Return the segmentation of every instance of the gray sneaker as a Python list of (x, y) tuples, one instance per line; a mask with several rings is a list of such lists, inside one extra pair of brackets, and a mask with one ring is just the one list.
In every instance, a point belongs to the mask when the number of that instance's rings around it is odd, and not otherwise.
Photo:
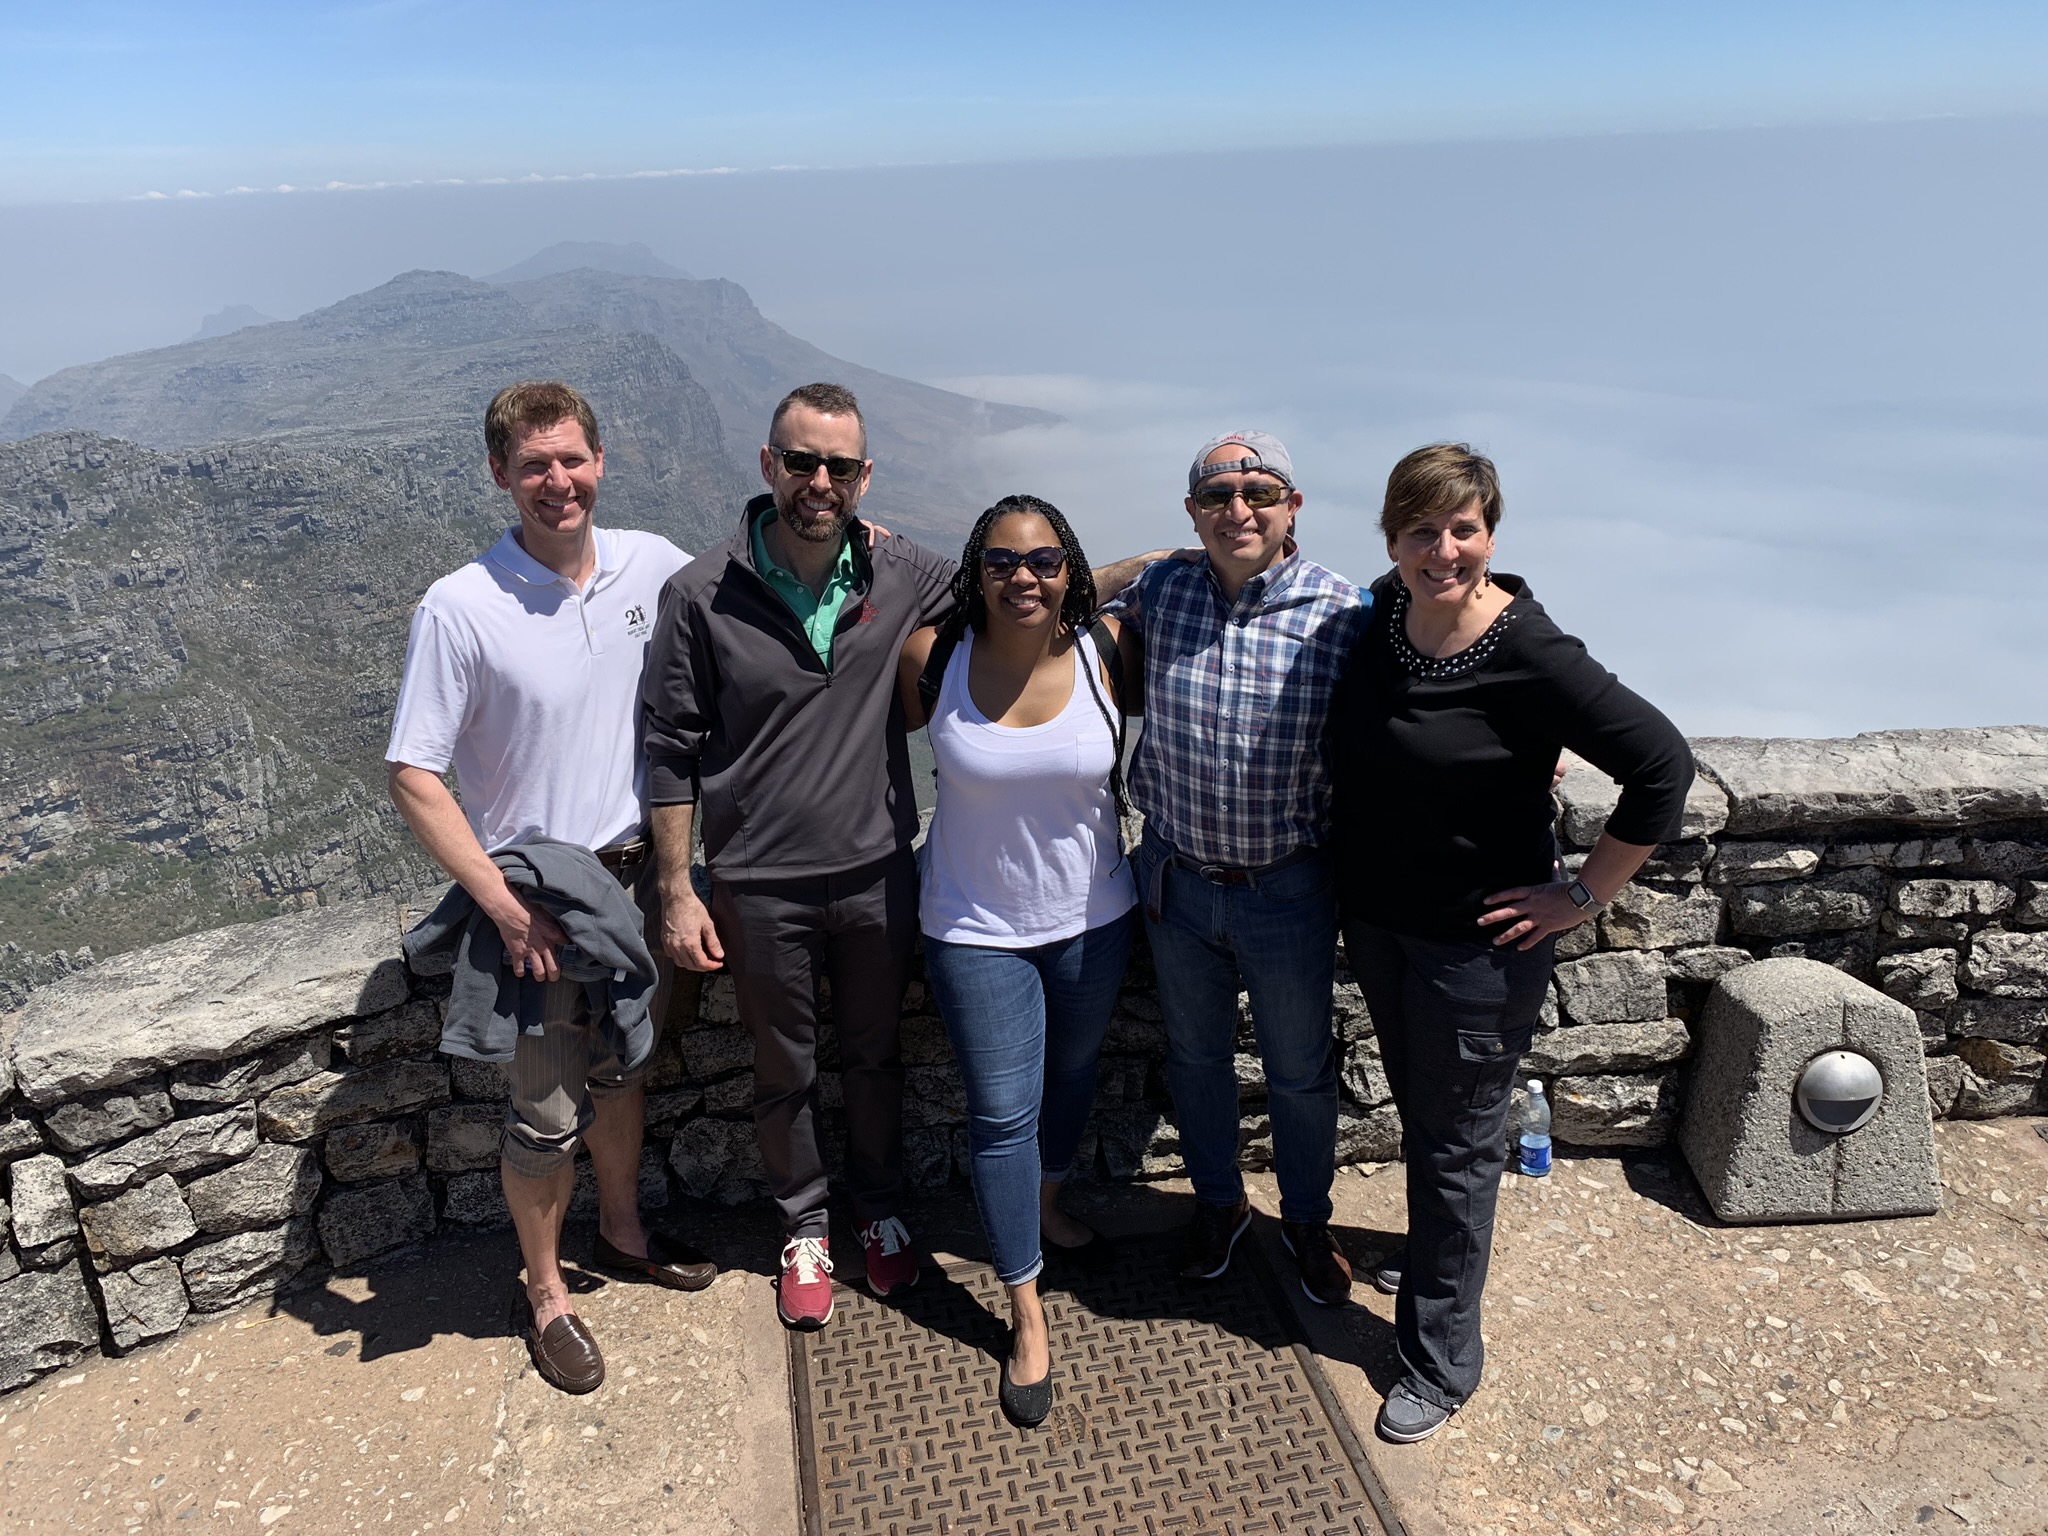
[(1371, 1271), (1372, 1282), (1378, 1291), (1387, 1295), (1397, 1295), (1400, 1291), (1406, 1260), (1405, 1246), (1395, 1250), (1376, 1264)]
[(1393, 1443), (1408, 1444), (1427, 1439), (1443, 1427), (1450, 1417), (1450, 1411), (1420, 1398), (1403, 1381), (1390, 1391), (1378, 1415), (1375, 1428), (1381, 1437)]

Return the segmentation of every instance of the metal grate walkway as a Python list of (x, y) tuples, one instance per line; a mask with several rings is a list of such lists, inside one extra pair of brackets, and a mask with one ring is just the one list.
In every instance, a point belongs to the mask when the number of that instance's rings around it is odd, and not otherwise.
[(1251, 1536), (1255, 1533), (1399, 1533), (1370, 1467), (1309, 1352), (1297, 1343), (1256, 1243), (1246, 1240), (1224, 1279), (1197, 1287), (1178, 1282), (1157, 1242), (1126, 1244), (1105, 1274), (1048, 1278), (1045, 1296), (1059, 1390), (1053, 1415), (1035, 1432), (1010, 1427), (996, 1404), (998, 1373), (1008, 1344), (1001, 1288), (984, 1264), (928, 1270), (915, 1290), (886, 1304), (850, 1287), (839, 1287), (835, 1318), (821, 1334), (790, 1336), (805, 1513), (808, 1532), (941, 1536), (1060, 1533), (1064, 1536)]

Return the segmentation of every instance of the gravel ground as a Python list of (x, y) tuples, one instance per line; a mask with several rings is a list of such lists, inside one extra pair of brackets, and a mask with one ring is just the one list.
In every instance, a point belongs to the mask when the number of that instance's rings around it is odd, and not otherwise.
[[(1487, 1303), (1488, 1375), (1480, 1393), (1443, 1434), (1417, 1447), (1371, 1446), (1374, 1462), (1414, 1536), (1699, 1532), (1705, 1535), (1972, 1531), (2014, 1536), (2048, 1533), (2048, 1125), (2014, 1120), (1939, 1125), (1945, 1211), (1931, 1219), (1736, 1229), (1716, 1225), (1682, 1163), (1663, 1155), (1561, 1158), (1551, 1179), (1506, 1181)], [(509, 1236), (446, 1239), (369, 1272), (303, 1289), (275, 1309), (245, 1309), (119, 1360), (96, 1360), (0, 1401), (0, 1531), (440, 1531), (760, 1533), (796, 1532), (785, 1356), (762, 1266), (773, 1255), (769, 1212), (675, 1213), (672, 1222), (737, 1269), (696, 1297), (589, 1277), (584, 1309), (606, 1350), (611, 1376), (600, 1393), (569, 1399), (541, 1384), (504, 1328), (512, 1252)], [(1394, 1373), (1390, 1301), (1360, 1284), (1354, 1307), (1301, 1311), (1346, 1411), (1365, 1432)], [(1361, 1263), (1391, 1248), (1402, 1225), (1401, 1169), (1390, 1166), (1337, 1179), (1338, 1232)], [(1187, 1216), (1182, 1186), (1077, 1189), (1075, 1204), (1118, 1232), (1174, 1226)], [(921, 1224), (937, 1248), (979, 1251), (971, 1202), (958, 1190), (926, 1206)], [(1254, 1197), (1273, 1210), (1271, 1179), (1257, 1176)]]
[[(1414, 1528), (1494, 1536), (1525, 1531), (1771, 1533), (1971, 1530), (2025, 1536), (2048, 1530), (2048, 1145), (2043, 1122), (2013, 1119), (1937, 1127), (1945, 1210), (1932, 1218), (1755, 1228), (1718, 1226), (1680, 1160), (1661, 1155), (1561, 1158), (1549, 1180), (1506, 1180), (1487, 1299), (1488, 1374), (1479, 1394), (1439, 1437), (1413, 1448), (1375, 1444), (1371, 1453)], [(1324, 1352), (1350, 1358), (1347, 1408), (1363, 1428), (1394, 1375), (1390, 1299), (1359, 1286), (1361, 1304), (1316, 1321)], [(1355, 1258), (1377, 1258), (1401, 1226), (1401, 1168), (1340, 1177), (1337, 1214)], [(1327, 1340), (1333, 1321), (1350, 1347)]]

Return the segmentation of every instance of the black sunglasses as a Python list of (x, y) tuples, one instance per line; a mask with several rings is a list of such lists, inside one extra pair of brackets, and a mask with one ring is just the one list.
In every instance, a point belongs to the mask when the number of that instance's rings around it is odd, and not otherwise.
[(822, 463), (825, 468), (831, 481), (844, 483), (856, 480), (866, 465), (866, 459), (845, 456), (823, 456), (809, 451), (771, 448), (780, 458), (785, 471), (793, 476), (805, 479), (811, 478)]
[(1219, 512), (1228, 508), (1236, 497), (1242, 496), (1248, 508), (1255, 510), (1268, 509), (1284, 501), (1290, 493), (1288, 487), (1270, 482), (1260, 482), (1241, 489), (1215, 485), (1203, 486), (1195, 491), (1192, 498), (1198, 509), (1207, 512)]
[(1056, 546), (1043, 546), (1024, 552), (1001, 547), (984, 548), (981, 555), (981, 566), (985, 574), (999, 580), (1009, 578), (1023, 565), (1042, 581), (1056, 577), (1063, 571), (1066, 559), (1064, 550)]

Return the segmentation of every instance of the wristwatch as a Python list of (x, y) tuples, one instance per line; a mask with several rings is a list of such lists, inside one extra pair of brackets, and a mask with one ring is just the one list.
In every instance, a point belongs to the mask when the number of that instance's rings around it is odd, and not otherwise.
[(1605, 904), (1597, 900), (1589, 888), (1585, 886), (1582, 880), (1574, 878), (1566, 887), (1567, 896), (1579, 910), (1593, 915), (1605, 910)]

